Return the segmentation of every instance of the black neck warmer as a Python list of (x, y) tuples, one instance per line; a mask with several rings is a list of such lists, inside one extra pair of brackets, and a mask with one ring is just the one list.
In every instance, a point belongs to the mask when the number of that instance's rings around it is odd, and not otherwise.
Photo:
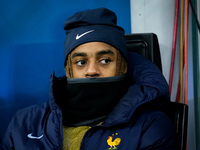
[(99, 78), (91, 78), (79, 79), (75, 78), (71, 79), (67, 79), (67, 83), (63, 92), (66, 94), (59, 95), (58, 91), (57, 94), (59, 98), (56, 98), (56, 102), (61, 109), (62, 110), (63, 118), (63, 125), (68, 126), (81, 126), (86, 125), (91, 126), (96, 124), (99, 123), (104, 120), (117, 104), (121, 98), (126, 92), (128, 88), (128, 81), (126, 77), (127, 76), (115, 76), (117, 77)]

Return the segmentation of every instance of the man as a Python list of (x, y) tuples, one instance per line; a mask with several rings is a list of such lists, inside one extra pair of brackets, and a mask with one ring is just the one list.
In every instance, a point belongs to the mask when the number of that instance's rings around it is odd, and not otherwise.
[(64, 28), (66, 32), (65, 49), (65, 63), (66, 76), (57, 78), (53, 73), (51, 81), (50, 101), (40, 105), (34, 106), (18, 111), (12, 120), (6, 133), (3, 145), (4, 149), (17, 149), (21, 150), (28, 149), (65, 149), (69, 150), (84, 149), (90, 150), (117, 149), (129, 150), (152, 149), (162, 149), (171, 150), (176, 149), (177, 143), (175, 128), (167, 116), (163, 113), (153, 108), (166, 103), (169, 101), (169, 92), (167, 83), (158, 68), (150, 61), (134, 53), (127, 53), (123, 29), (116, 25), (116, 16), (114, 12), (104, 8), (90, 10), (79, 12), (70, 17), (64, 24)]

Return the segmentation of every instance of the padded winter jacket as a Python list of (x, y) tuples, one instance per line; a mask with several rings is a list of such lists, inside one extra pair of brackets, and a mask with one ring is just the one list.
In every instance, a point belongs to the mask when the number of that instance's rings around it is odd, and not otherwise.
[[(128, 74), (132, 77), (133, 83), (129, 88), (127, 92), (108, 116), (101, 125), (93, 126), (88, 130), (83, 138), (80, 150), (105, 150), (109, 149), (128, 150), (175, 150), (178, 143), (175, 128), (169, 118), (162, 112), (156, 109), (156, 108), (169, 102), (169, 91), (167, 83), (159, 69), (150, 61), (137, 54), (130, 52), (129, 55), (129, 67)], [(6, 150), (14, 149), (17, 150), (61, 150), (63, 145), (62, 116), (61, 110), (55, 102), (53, 92), (55, 89), (51, 88), (50, 93), (50, 100), (42, 104), (29, 107), (18, 111), (10, 122), (4, 138), (2, 148)], [(53, 75), (51, 78), (51, 87), (54, 87), (54, 84), (63, 78), (58, 78)]]

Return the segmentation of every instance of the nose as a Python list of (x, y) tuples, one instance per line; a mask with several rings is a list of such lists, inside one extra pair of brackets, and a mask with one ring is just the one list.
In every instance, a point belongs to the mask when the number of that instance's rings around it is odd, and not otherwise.
[(88, 66), (87, 71), (86, 69), (85, 77), (88, 78), (93, 78), (100, 77), (100, 70), (98, 66), (98, 64), (92, 63), (91, 62)]

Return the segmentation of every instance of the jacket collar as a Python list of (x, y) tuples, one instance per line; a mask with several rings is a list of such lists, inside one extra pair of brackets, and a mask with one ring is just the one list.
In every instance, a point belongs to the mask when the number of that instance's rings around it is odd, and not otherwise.
[[(108, 127), (111, 126), (128, 122), (131, 118), (136, 110), (136, 109), (142, 105), (149, 103), (147, 102), (152, 102), (152, 105), (156, 105), (153, 103), (153, 99), (154, 99), (157, 97), (158, 91), (156, 88), (149, 87), (142, 85), (134, 83), (129, 88), (127, 92), (122, 98), (113, 110), (107, 117), (102, 126)], [(57, 104), (56, 105), (56, 100), (54, 95), (55, 91), (55, 87), (59, 84), (66, 81), (66, 77), (64, 76), (60, 77), (56, 77), (54, 73), (51, 77), (50, 99), (50, 105), (52, 109), (54, 109), (59, 108)], [(169, 100), (165, 98), (161, 98), (163, 99), (160, 99), (159, 104), (165, 103)]]

